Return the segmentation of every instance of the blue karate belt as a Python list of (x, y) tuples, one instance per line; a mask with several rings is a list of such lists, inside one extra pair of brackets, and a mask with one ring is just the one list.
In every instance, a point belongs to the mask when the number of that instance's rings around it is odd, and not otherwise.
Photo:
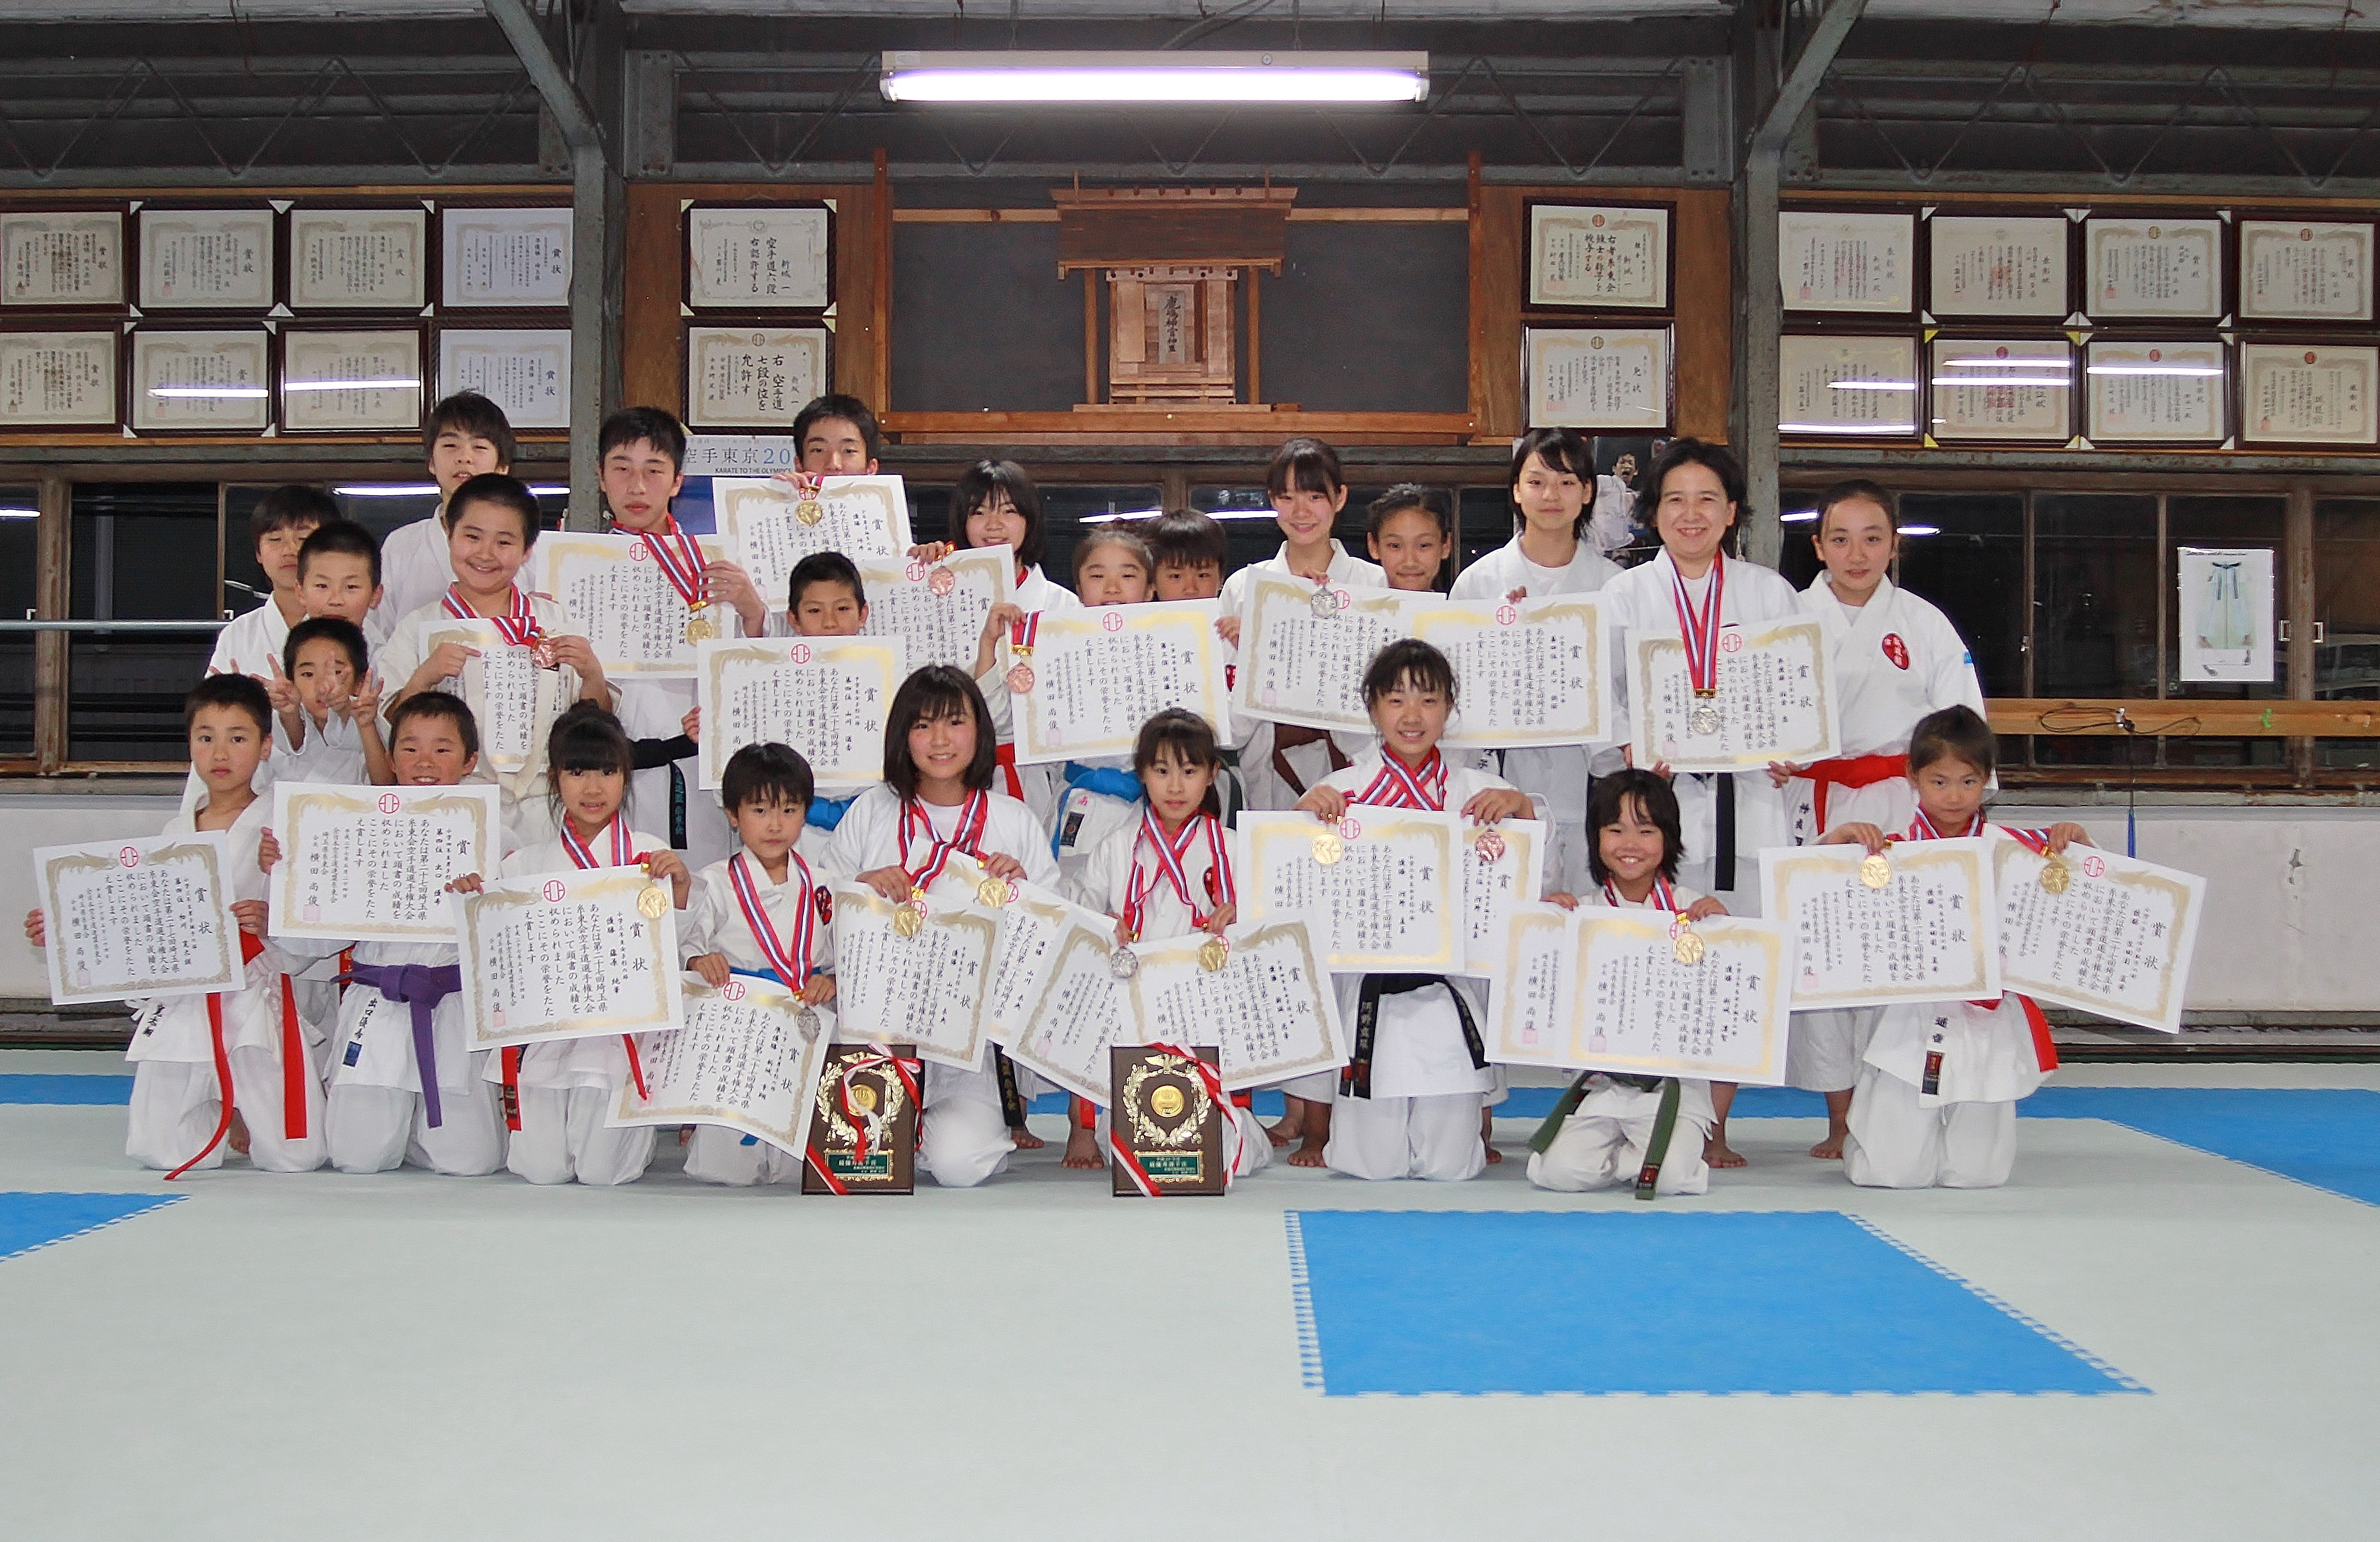
[(829, 832), (836, 829), (856, 798), (855, 795), (850, 797), (832, 799), (814, 795), (808, 806), (806, 816), (806, 824)]
[[(1067, 790), (1080, 788), (1129, 802), (1139, 802), (1145, 797), (1144, 787), (1135, 774), (1123, 769), (1093, 767), (1071, 760), (1065, 763), (1062, 775)], [(1052, 856), (1059, 855), (1064, 825), (1062, 820), (1050, 836)]]
[[(785, 983), (778, 973), (771, 968), (753, 969), (737, 968), (731, 965), (730, 972), (732, 976), (737, 975), (764, 979), (784, 988)], [(743, 1146), (758, 1145), (757, 1137), (745, 1134), (738, 1143)], [(847, 799), (831, 806), (836, 810), (835, 818), (839, 819), (843, 810), (851, 800)], [(813, 800), (813, 808), (820, 802), (827, 800)]]

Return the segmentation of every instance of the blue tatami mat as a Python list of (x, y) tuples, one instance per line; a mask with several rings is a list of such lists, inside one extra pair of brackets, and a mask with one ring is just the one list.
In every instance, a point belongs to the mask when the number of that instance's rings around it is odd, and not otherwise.
[(1943, 1270), (1842, 1213), (1427, 1212), (1308, 1210), (1288, 1215), (1308, 1382), (1330, 1395), (1454, 1393), (2103, 1393), (2145, 1390)]
[(0, 1260), (5, 1260), (180, 1200), (180, 1196), (102, 1193), (0, 1192)]
[(2239, 1089), (2166, 1087), (2045, 1087), (2018, 1105), (2022, 1114), (2034, 1118), (2103, 1119), (2369, 1204), (2380, 1205), (2380, 1091), (2354, 1088)]
[(0, 1104), (38, 1105), (128, 1105), (134, 1078), (129, 1075), (100, 1074), (0, 1074)]

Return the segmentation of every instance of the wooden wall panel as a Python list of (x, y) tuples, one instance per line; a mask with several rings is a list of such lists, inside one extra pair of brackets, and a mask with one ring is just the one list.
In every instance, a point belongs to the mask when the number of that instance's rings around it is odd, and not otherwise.
[(1672, 298), (1676, 317), (1677, 433), (1717, 443), (1727, 443), (1731, 405), (1734, 328), (1741, 310), (1735, 297), (1730, 194), (1725, 189), (1679, 190), (1672, 233), (1676, 254)]
[(883, 313), (888, 254), (879, 189), (868, 184), (777, 186), (638, 182), (629, 184), (623, 327), (623, 382), (625, 401), (684, 412), (683, 323), (684, 253), (680, 204), (686, 200), (732, 202), (832, 200), (835, 205), (836, 308), (834, 321), (833, 388), (858, 395), (880, 411), (886, 400)]

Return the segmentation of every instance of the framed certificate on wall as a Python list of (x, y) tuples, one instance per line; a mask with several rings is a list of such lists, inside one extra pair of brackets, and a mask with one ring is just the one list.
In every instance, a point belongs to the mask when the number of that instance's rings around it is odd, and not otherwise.
[(2103, 339), (2092, 341), (2085, 352), (2086, 436), (2094, 441), (2168, 443), (2218, 443), (2226, 437), (2230, 395), (2228, 348), (2219, 340)]
[(1779, 433), (1785, 436), (1887, 438), (1917, 436), (1923, 391), (1918, 375), (1918, 342), (1911, 335), (1788, 334), (1779, 339)]
[(697, 308), (822, 310), (832, 303), (832, 210), (821, 203), (734, 207), (693, 205), (686, 209), (686, 304)]
[(342, 209), (300, 207), (288, 214), (290, 278), (288, 304), (296, 310), (382, 309), (418, 311), (427, 303), (427, 212), (419, 208)]
[(113, 327), (91, 330), (0, 333), (0, 428), (114, 427), (118, 421), (118, 372), (122, 336)]
[(143, 311), (171, 310), (232, 310), (263, 312), (273, 304), (275, 277), (274, 215), (270, 209), (181, 209), (144, 207), (138, 215), (140, 265), (139, 303)]
[(1859, 213), (1809, 210), (1785, 210), (1779, 213), (1779, 278), (1784, 307), (1789, 311), (1914, 315), (1913, 275), (1916, 263), (1916, 216), (1910, 212)]
[(436, 394), (441, 397), (463, 390), (478, 391), (499, 406), (515, 430), (560, 430), (568, 428), (571, 382), (571, 332), (565, 328), (518, 330), (446, 328), (439, 333)]
[(2162, 319), (2215, 319), (2222, 315), (2224, 226), (2216, 219), (2151, 217), (2095, 217), (2084, 221), (2085, 282), (2082, 310), (2095, 320)]
[(270, 334), (261, 328), (191, 330), (142, 327), (133, 332), (127, 421), (136, 432), (174, 431), (260, 432), (271, 425)]
[(774, 428), (788, 431), (803, 406), (826, 391), (830, 376), (830, 333), (824, 325), (790, 327), (753, 324), (687, 327), (686, 337), (686, 405), (688, 426), (702, 428)]
[(2313, 445), (2369, 446), (2380, 442), (2373, 396), (2380, 383), (2380, 348), (2293, 343), (2251, 343), (2240, 346), (2240, 437), (2251, 443)]
[(20, 210), (0, 213), (0, 305), (14, 308), (121, 307), (128, 297), (125, 219), (122, 212), (113, 210)]
[(282, 332), (281, 427), (285, 432), (417, 431), (423, 412), (423, 339), (419, 329), (317, 329), (285, 327)]
[(450, 308), (560, 308), (568, 306), (572, 267), (572, 211), (567, 207), (504, 208), (447, 206), (441, 210), (441, 304)]
[(2064, 337), (2053, 339), (1937, 339), (1932, 346), (1930, 381), (1931, 434), (1938, 440), (2063, 443), (2072, 437), (2076, 376), (2074, 348)]
[(2374, 320), (2374, 225), (2370, 222), (2325, 222), (2252, 219), (2240, 221), (2239, 232), (2239, 317), (2242, 321), (2368, 322)]
[(2071, 313), (2068, 249), (2070, 222), (2061, 214), (2047, 216), (1936, 216), (1928, 222), (1928, 310), (1936, 315), (1946, 317), (2020, 317), (2058, 321)]
[(1670, 212), (1667, 207), (1571, 204), (1536, 201), (1529, 205), (1528, 305), (1533, 308), (1632, 309), (1666, 310), (1670, 303)]
[(1524, 334), (1524, 382), (1530, 426), (1648, 433), (1665, 431), (1670, 419), (1670, 333), (1667, 328), (1525, 328)]

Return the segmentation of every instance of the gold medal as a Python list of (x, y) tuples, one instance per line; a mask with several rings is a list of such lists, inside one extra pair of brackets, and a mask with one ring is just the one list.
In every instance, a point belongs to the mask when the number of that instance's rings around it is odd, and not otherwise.
[(795, 511), (796, 519), (806, 527), (815, 527), (822, 521), (825, 513), (822, 504), (815, 497), (806, 497), (797, 503)]
[(661, 883), (651, 883), (641, 890), (638, 901), (638, 909), (647, 918), (656, 920), (661, 918), (670, 907), (670, 895), (668, 890)]
[(2072, 877), (2071, 868), (2060, 856), (2048, 855), (2038, 880), (2041, 888), (2050, 894), (2062, 894), (2070, 888)]
[(855, 1079), (848, 1084), (848, 1097), (854, 1109), (863, 1113), (872, 1111), (877, 1106), (879, 1099), (874, 1088)]
[(1159, 1118), (1170, 1121), (1179, 1118), (1185, 1108), (1186, 1100), (1179, 1086), (1169, 1082), (1160, 1084), (1151, 1091), (1148, 1105), (1150, 1112)]
[(1202, 945), (1197, 955), (1201, 967), (1208, 972), (1218, 972), (1224, 968), (1230, 957), (1230, 944), (1221, 937), (1211, 936)]
[(979, 903), (987, 907), (996, 909), (1005, 906), (1013, 897), (1010, 886), (1002, 880), (997, 877), (986, 877), (978, 886), (977, 895)]
[(892, 922), (892, 929), (897, 937), (905, 940), (915, 938), (922, 929), (923, 917), (916, 908), (905, 904), (895, 910)]
[(1344, 854), (1344, 844), (1336, 833), (1327, 832), (1315, 837), (1313, 844), (1313, 855), (1316, 861), (1323, 865), (1333, 865), (1340, 861)]
[(1885, 854), (1876, 853), (1868, 856), (1860, 862), (1858, 870), (1860, 880), (1867, 887), (1879, 890), (1890, 884), (1892, 875), (1890, 864)]
[(690, 614), (684, 630), (685, 640), (690, 645), (713, 640), (718, 635), (718, 629), (714, 622), (704, 613), (708, 606), (696, 608)]
[(1673, 929), (1672, 942), (1673, 955), (1679, 964), (1689, 966), (1698, 965), (1705, 957), (1706, 942), (1682, 918)]

